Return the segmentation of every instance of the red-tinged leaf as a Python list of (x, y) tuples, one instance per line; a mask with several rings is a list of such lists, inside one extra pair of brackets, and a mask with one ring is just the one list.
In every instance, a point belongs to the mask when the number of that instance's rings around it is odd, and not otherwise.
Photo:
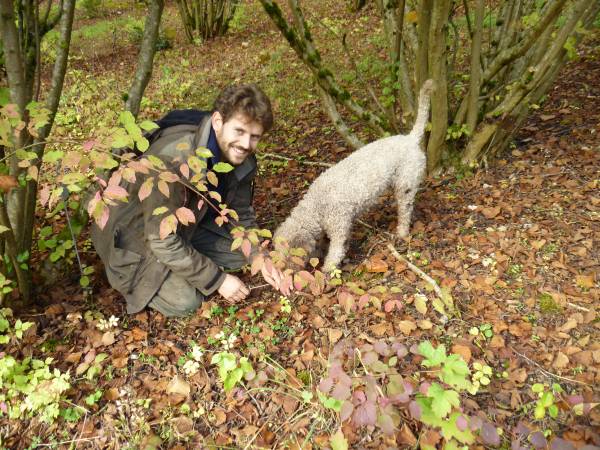
[(280, 285), (280, 290), (283, 291), (287, 291), (291, 289), (293, 282), (293, 280), (291, 274), (287, 274), (284, 278)]
[(365, 352), (364, 352), (361, 358), (364, 364), (366, 365), (370, 365), (374, 363), (379, 360), (379, 359), (376, 353), (372, 351), (367, 351)]
[(186, 226), (190, 223), (194, 223), (195, 221), (195, 216), (193, 212), (189, 209), (185, 207), (181, 207), (177, 209), (175, 213), (179, 222)]
[(122, 177), (122, 172), (121, 170), (117, 170), (112, 173), (112, 174), (108, 181), (108, 186), (116, 185), (117, 186), (121, 183)]
[(380, 355), (385, 357), (390, 355), (391, 351), (390, 347), (386, 342), (382, 340), (377, 340), (373, 345), (373, 349)]
[(390, 300), (390, 301), (385, 302), (384, 307), (384, 311), (387, 313), (391, 312), (394, 308), (395, 306), (395, 302), (394, 300)]
[(366, 401), (359, 407), (354, 410), (353, 416), (353, 423), (358, 427), (364, 426), (375, 425), (377, 420), (377, 415), (376, 406), (374, 402), (370, 401)]
[(99, 214), (95, 214), (94, 217), (95, 220), (100, 229), (104, 229), (108, 221), (109, 217), (109, 208), (103, 202), (99, 202), (97, 207), (96, 210), (99, 210)]
[(380, 427), (384, 434), (388, 435), (392, 435), (395, 431), (395, 427), (392, 419), (390, 415), (388, 414), (379, 414), (377, 420), (377, 425)]
[(252, 245), (250, 241), (245, 239), (246, 240), (243, 240), (241, 247), (242, 252), (246, 258), (249, 258), (251, 253), (252, 247)]
[(180, 180), (179, 176), (172, 172), (168, 171), (164, 171), (159, 174), (159, 178), (164, 181), (170, 183), (176, 182)]
[(216, 187), (218, 186), (218, 178), (214, 172), (210, 171), (208, 171), (206, 175), (207, 179), (209, 183)]
[(152, 178), (148, 178), (148, 179), (144, 181), (139, 190), (138, 195), (139, 200), (142, 201), (148, 197), (152, 192), (154, 185), (154, 179)]
[(136, 173), (133, 169), (129, 167), (125, 167), (122, 172), (122, 177), (128, 182), (132, 184), (135, 183), (136, 179)]
[(333, 386), (333, 379), (329, 377), (323, 379), (319, 382), (318, 389), (325, 394), (329, 394)]
[(349, 313), (356, 307), (355, 304), (354, 296), (351, 294), (347, 292), (343, 291), (338, 296), (338, 302), (344, 309), (346, 313)]
[(391, 347), (394, 352), (396, 352), (396, 356), (399, 358), (403, 358), (408, 354), (408, 350), (405, 344), (404, 344), (400, 342), (394, 342)]
[(368, 305), (370, 300), (370, 295), (368, 294), (364, 294), (360, 296), (358, 302), (358, 308), (361, 309), (362, 309)]
[(150, 164), (145, 164), (140, 161), (130, 161), (126, 166), (132, 169), (137, 173), (148, 174), (150, 173), (148, 165)]
[(307, 271), (303, 270), (298, 273), (298, 274), (306, 284), (313, 282), (315, 279), (315, 277), (310, 273)]
[(128, 194), (126, 190), (122, 187), (117, 185), (110, 185), (103, 191), (103, 196), (111, 199), (120, 200), (126, 200), (128, 196)]
[(184, 163), (180, 165), (179, 170), (181, 174), (182, 174), (184, 178), (189, 179), (190, 175), (190, 169), (188, 165), (189, 164)]
[[(547, 441), (543, 433), (539, 431), (535, 431), (529, 436), (529, 440), (535, 449), (546, 449), (547, 445)], [(485, 427), (486, 423), (485, 422), (482, 428), (482, 439), (483, 437), (483, 431)], [(485, 440), (484, 438), (484, 442), (485, 444)]]
[(222, 198), (220, 194), (218, 192), (214, 191), (209, 191), (208, 193), (210, 197), (214, 199), (218, 202), (220, 203), (222, 202)]
[(353, 404), (349, 401), (345, 401), (342, 405), (340, 413), (340, 420), (343, 422), (347, 420), (351, 417), (354, 410), (354, 408)]
[(224, 224), (224, 220), (222, 216), (219, 216), (215, 218), (215, 223), (220, 227)]
[(243, 237), (236, 237), (233, 241), (231, 245), (231, 251), (234, 251), (241, 247), (243, 241)]
[(174, 214), (170, 214), (170, 215), (166, 217), (161, 221), (159, 229), (159, 237), (162, 239), (166, 238), (170, 234), (176, 232), (178, 220)]
[(572, 443), (561, 438), (556, 437), (552, 441), (550, 446), (550, 450), (576, 450), (576, 448)]
[(260, 272), (264, 264), (264, 259), (261, 253), (255, 257), (254, 258), (251, 265), (251, 275), (255, 275), (259, 272)]
[(18, 186), (18, 183), (15, 177), (10, 175), (0, 175), (0, 191), (4, 192), (8, 192)]
[(460, 431), (464, 431), (466, 430), (468, 426), (468, 422), (465, 416), (463, 415), (459, 415), (456, 420), (456, 425), (459, 430)]
[(205, 203), (203, 199), (200, 199), (198, 202), (197, 207), (198, 211), (201, 211), (204, 206), (204, 202)]
[(158, 183), (158, 188), (161, 193), (166, 197), (168, 198), (170, 195), (169, 187), (167, 183), (163, 180), (159, 180)]
[(411, 415), (414, 419), (419, 420), (421, 416), (422, 412), (420, 405), (415, 401), (411, 401), (409, 405), (409, 411)]
[[(48, 202), (50, 195), (50, 189), (49, 185), (45, 184), (44, 184), (41, 189), (39, 193), (39, 199), (41, 206), (45, 206)], [(97, 192), (98, 197), (100, 196), (99, 192)], [(91, 199), (90, 202), (91, 204)]]
[(83, 150), (87, 152), (91, 151), (97, 144), (97, 141), (93, 140), (91, 140), (84, 142), (82, 145)]
[[(481, 431), (481, 437), (484, 444), (496, 447), (500, 445), (500, 437), (497, 430), (495, 426), (494, 426), (488, 422), (484, 422)], [(547, 447), (545, 444), (543, 448)]]
[(337, 383), (334, 388), (330, 396), (334, 398), (334, 399), (341, 400), (341, 401), (349, 399), (351, 395), (350, 387), (345, 384), (341, 383)]

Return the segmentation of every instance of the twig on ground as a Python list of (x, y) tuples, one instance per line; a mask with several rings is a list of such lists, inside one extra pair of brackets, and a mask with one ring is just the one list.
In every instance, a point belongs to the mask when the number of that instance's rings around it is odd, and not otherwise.
[(37, 444), (37, 447), (54, 447), (67, 444), (72, 444), (76, 443), (83, 442), (93, 441), (100, 438), (100, 436), (93, 436), (95, 437), (87, 438), (81, 438), (70, 440), (55, 443), (43, 444)]
[(317, 161), (305, 161), (276, 154), (267, 152), (260, 152), (260, 156), (287, 161), (295, 161), (299, 163), (299, 164), (326, 167), (328, 168), (333, 166), (334, 164)]
[(586, 308), (570, 302), (565, 303), (570, 307), (571, 307), (580, 311), (586, 312), (590, 312), (590, 309)]
[(442, 291), (437, 282), (425, 273), (419, 268), (413, 264), (401, 255), (390, 242), (387, 247), (395, 258), (407, 264), (408, 267), (416, 274), (430, 285), (438, 296), (442, 299), (445, 297)]
[(538, 363), (534, 361), (525, 355), (513, 349), (514, 354), (515, 353), (526, 361), (535, 366), (546, 376), (555, 378), (571, 383), (583, 385), (590, 386), (589, 384), (584, 382), (561, 376), (548, 371), (545, 369)]

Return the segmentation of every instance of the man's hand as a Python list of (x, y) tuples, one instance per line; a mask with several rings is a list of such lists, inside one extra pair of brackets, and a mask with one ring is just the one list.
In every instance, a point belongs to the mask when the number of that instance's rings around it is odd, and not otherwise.
[(228, 301), (234, 303), (244, 300), (248, 296), (250, 292), (246, 286), (238, 277), (228, 274), (227, 273), (224, 281), (218, 290), (218, 293), (222, 296)]
[(284, 277), (283, 273), (277, 268), (273, 266), (270, 272), (267, 268), (266, 264), (264, 264), (261, 269), (262, 275), (265, 280), (272, 286), (283, 294), (283, 295), (288, 296), (291, 292), (291, 286), (286, 286), (284, 290), (282, 284)]

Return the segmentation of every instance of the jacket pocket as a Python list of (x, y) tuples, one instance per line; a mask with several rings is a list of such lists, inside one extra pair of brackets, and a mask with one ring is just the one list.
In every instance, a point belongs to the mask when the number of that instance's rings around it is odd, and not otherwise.
[(122, 248), (120, 241), (120, 229), (115, 229), (113, 244), (110, 249), (109, 263), (107, 273), (108, 280), (113, 287), (124, 294), (130, 294), (133, 290), (137, 275), (139, 273), (144, 257), (138, 253)]

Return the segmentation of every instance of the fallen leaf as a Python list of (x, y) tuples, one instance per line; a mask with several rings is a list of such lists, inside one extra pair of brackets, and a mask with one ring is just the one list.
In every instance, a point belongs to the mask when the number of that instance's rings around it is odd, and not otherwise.
[(102, 336), (101, 341), (102, 345), (107, 346), (108, 346), (112, 345), (115, 341), (115, 337), (114, 332), (106, 331)]
[(491, 340), (490, 343), (490, 348), (496, 349), (505, 347), (505, 342), (503, 337), (499, 335), (494, 335)]
[(567, 367), (569, 363), (569, 358), (563, 353), (559, 351), (557, 354), (555, 359), (553, 363), (553, 367), (560, 369)]
[(498, 205), (497, 207), (487, 207), (482, 209), (481, 212), (484, 216), (485, 218), (490, 219), (495, 218), (500, 213), (501, 209)]
[(343, 335), (343, 331), (339, 329), (335, 329), (329, 328), (328, 331), (329, 342), (333, 344), (335, 344), (342, 336)]
[(194, 423), (191, 418), (183, 415), (172, 419), (173, 424), (175, 429), (178, 433), (183, 435), (193, 431), (194, 427)]
[(0, 191), (4, 192), (8, 192), (18, 186), (18, 183), (15, 177), (10, 175), (0, 175)]
[(411, 321), (406, 320), (402, 320), (397, 323), (396, 326), (402, 333), (406, 335), (410, 335), (417, 327), (415, 323)]
[(382, 336), (387, 333), (388, 328), (388, 324), (387, 322), (384, 322), (377, 324), (370, 327), (370, 330), (377, 336)]
[(167, 387), (167, 393), (172, 394), (178, 394), (182, 395), (186, 397), (189, 396), (191, 389), (189, 384), (185, 380), (180, 377), (176, 375), (169, 383)]
[(576, 282), (577, 286), (583, 289), (590, 289), (594, 287), (594, 281), (592, 276), (590, 275), (577, 275), (576, 278)]
[(419, 320), (418, 319), (417, 324), (420, 329), (427, 330), (433, 328), (433, 324), (430, 320), (424, 319), (423, 320)]
[(459, 355), (464, 359), (466, 363), (469, 363), (472, 357), (472, 353), (470, 347), (464, 345), (458, 344), (454, 344), (451, 349), (452, 353), (458, 354)]
[(367, 260), (366, 265), (367, 272), (374, 273), (385, 273), (389, 268), (388, 264), (384, 261), (378, 256), (374, 256)]
[(562, 326), (557, 329), (557, 331), (565, 332), (565, 333), (571, 330), (576, 327), (578, 326), (577, 321), (573, 318), (569, 318)]

